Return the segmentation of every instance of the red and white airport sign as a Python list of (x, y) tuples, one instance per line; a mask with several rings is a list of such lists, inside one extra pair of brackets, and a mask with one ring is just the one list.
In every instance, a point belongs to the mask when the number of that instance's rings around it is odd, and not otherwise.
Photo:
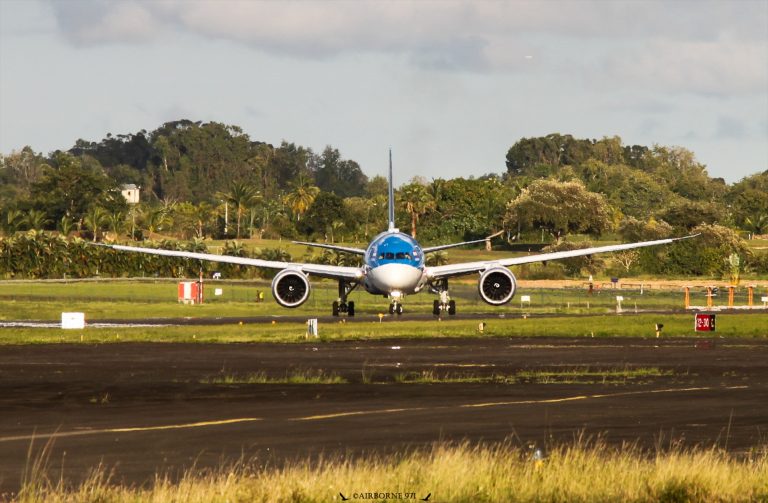
[(716, 324), (716, 314), (710, 314), (697, 313), (695, 316), (695, 332), (714, 332)]

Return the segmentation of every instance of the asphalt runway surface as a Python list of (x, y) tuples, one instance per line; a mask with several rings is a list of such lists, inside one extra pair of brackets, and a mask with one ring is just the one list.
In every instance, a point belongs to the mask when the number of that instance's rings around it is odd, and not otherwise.
[[(768, 340), (714, 340), (714, 345), (690, 339), (575, 339), (538, 337), (530, 338), (447, 339), (364, 341), (288, 344), (136, 344), (3, 346), (0, 350), (0, 495), (17, 491), (24, 472), (47, 444), (47, 467), (51, 476), (75, 483), (100, 464), (114, 471), (113, 482), (142, 485), (159, 473), (173, 476), (190, 467), (213, 467), (240, 459), (271, 464), (314, 456), (388, 455), (445, 441), (493, 442), (507, 440), (519, 445), (571, 442), (580, 435), (601, 436), (609, 443), (635, 442), (650, 449), (679, 442), (687, 446), (715, 444), (738, 454), (768, 446)], [(261, 373), (276, 379), (311, 372), (344, 377), (345, 384), (217, 384), (215, 379)], [(571, 378), (520, 373), (524, 371), (561, 371), (588, 368), (592, 370), (655, 368), (663, 375), (616, 378), (605, 375), (582, 375)], [(515, 376), (514, 382), (396, 383), (397, 376), (424, 374), (441, 379)]]

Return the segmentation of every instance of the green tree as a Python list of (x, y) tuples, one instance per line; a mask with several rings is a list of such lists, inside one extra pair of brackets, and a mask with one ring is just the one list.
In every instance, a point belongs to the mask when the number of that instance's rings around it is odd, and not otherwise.
[(726, 217), (723, 205), (706, 201), (695, 201), (683, 198), (679, 198), (658, 214), (660, 217), (674, 227), (690, 230), (701, 224), (710, 224), (723, 223)]
[(417, 225), (419, 218), (431, 210), (435, 208), (435, 202), (424, 185), (417, 183), (411, 183), (400, 188), (398, 194), (401, 205), (410, 217), (411, 225), (411, 236), (416, 239), (417, 231)]
[(610, 228), (612, 223), (610, 208), (602, 195), (588, 191), (580, 181), (560, 182), (549, 180), (536, 180), (523, 190), (521, 194), (507, 205), (505, 221), (513, 225), (519, 221), (524, 228), (535, 229), (541, 228), (547, 230), (558, 240), (567, 233), (585, 233), (597, 235)]
[(765, 234), (768, 230), (768, 214), (764, 213), (758, 215), (746, 217), (744, 221), (744, 226), (747, 231), (749, 231), (751, 236)]
[(21, 211), (17, 209), (13, 208), (8, 208), (4, 213), (4, 217), (2, 222), (3, 226), (3, 229), (7, 235), (12, 235), (18, 231), (23, 222), (23, 215)]
[(306, 218), (301, 222), (300, 229), (305, 235), (313, 235), (322, 234), (327, 239), (327, 233), (335, 221), (345, 222), (347, 218), (343, 201), (340, 197), (332, 193), (324, 192), (320, 192), (306, 213)]
[(246, 210), (259, 198), (259, 193), (255, 186), (246, 183), (238, 182), (231, 182), (229, 190), (221, 194), (221, 195), (227, 203), (232, 204), (236, 213), (236, 238), (240, 240), (241, 234), (241, 222)]
[(21, 220), (22, 224), (29, 230), (42, 230), (49, 221), (46, 215), (45, 211), (30, 209), (27, 213)]
[(81, 224), (84, 217), (90, 206), (97, 206), (113, 208), (125, 207), (126, 203), (113, 181), (108, 178), (96, 161), (85, 163), (81, 159), (65, 153), (57, 152), (53, 157), (53, 166), (44, 168), (43, 174), (39, 180), (32, 185), (31, 195), (34, 202), (34, 206), (46, 212), (48, 216), (57, 221), (63, 216), (70, 218)]
[(283, 201), (288, 206), (295, 217), (297, 222), (301, 220), (301, 218), (313, 204), (320, 191), (318, 187), (311, 185), (311, 181), (302, 177), (296, 181), (294, 189), (283, 197)]
[(108, 215), (104, 208), (94, 205), (89, 208), (84, 218), (84, 226), (92, 232), (92, 241), (96, 242), (100, 233), (106, 224)]
[(322, 190), (328, 192), (332, 192), (343, 198), (354, 196), (358, 196), (364, 194), (368, 179), (356, 162), (342, 159), (339, 151), (329, 146), (327, 146), (318, 160), (318, 165), (315, 174), (316, 185)]

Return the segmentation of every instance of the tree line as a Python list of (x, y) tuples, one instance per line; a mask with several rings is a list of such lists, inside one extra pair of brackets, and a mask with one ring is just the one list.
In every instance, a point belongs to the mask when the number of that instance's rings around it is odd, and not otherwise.
[[(154, 131), (106, 137), (99, 142), (77, 141), (71, 149), (45, 155), (27, 147), (3, 156), (0, 168), (0, 224), (5, 250), (26, 231), (42, 241), (45, 234), (90, 241), (179, 239), (204, 245), (203, 239), (284, 238), (362, 243), (386, 227), (387, 183), (383, 177), (367, 177), (357, 162), (343, 158), (338, 149), (329, 146), (319, 153), (286, 141), (277, 146), (253, 140), (237, 126), (181, 120), (164, 124)], [(731, 185), (710, 176), (691, 152), (678, 147), (623, 145), (619, 136), (593, 140), (554, 134), (543, 137), (518, 139), (506, 152), (506, 172), (478, 177), (427, 180), (418, 176), (396, 190), (398, 225), (427, 244), (480, 238), (502, 231), (503, 243), (546, 242), (555, 247), (577, 246), (567, 239), (577, 233), (626, 240), (661, 238), (703, 230), (722, 239), (712, 241), (713, 256), (696, 262), (700, 267), (687, 266), (685, 253), (667, 259), (667, 270), (659, 270), (660, 258), (649, 251), (623, 257), (625, 273), (727, 274), (727, 256), (740, 254), (743, 266), (766, 273), (764, 257), (748, 251), (742, 239), (768, 233), (768, 172), (757, 173)], [(141, 203), (129, 205), (119, 190), (128, 183), (141, 187)], [(574, 268), (599, 267), (578, 262), (565, 272), (574, 273)], [(19, 268), (7, 267), (0, 273), (11, 274)]]

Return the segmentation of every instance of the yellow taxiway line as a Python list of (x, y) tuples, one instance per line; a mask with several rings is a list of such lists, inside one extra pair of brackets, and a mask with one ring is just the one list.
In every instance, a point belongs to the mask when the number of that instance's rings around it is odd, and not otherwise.
[(261, 421), (264, 418), (237, 418), (231, 419), (207, 421), (188, 423), (166, 425), (116, 428), (92, 429), (81, 430), (43, 434), (24, 435), (4, 437), (0, 437), (0, 442), (58, 438), (90, 435), (110, 433), (122, 433), (151, 431), (194, 428)]
[[(607, 398), (648, 394), (673, 393), (684, 393), (700, 391), (746, 389), (746, 385), (739, 386), (674, 388), (632, 391), (614, 393), (582, 395), (536, 400), (522, 400), (475, 403), (429, 407), (396, 408), (350, 411), (292, 418), (286, 420), (291, 421), (315, 421), (355, 416), (361, 416), (379, 414), (462, 408), (477, 408), (519, 405), (528, 405), (558, 403)], [(26, 435), (0, 437), (0, 443), (4, 442), (71, 437), (113, 433), (124, 433), (196, 428), (263, 421), (263, 418), (248, 417), (166, 425), (78, 430), (73, 431)]]

